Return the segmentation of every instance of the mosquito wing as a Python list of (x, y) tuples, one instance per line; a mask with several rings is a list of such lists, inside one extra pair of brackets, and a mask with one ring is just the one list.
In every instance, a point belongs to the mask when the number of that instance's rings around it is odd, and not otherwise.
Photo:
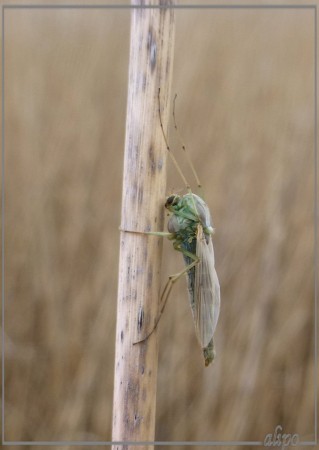
[(207, 243), (201, 224), (199, 223), (197, 233), (196, 255), (199, 257), (199, 263), (195, 266), (194, 307), (193, 312), (196, 335), (203, 349), (207, 347), (212, 338), (218, 321), (220, 306), (220, 287), (214, 263), (214, 253), (211, 236), (210, 235)]

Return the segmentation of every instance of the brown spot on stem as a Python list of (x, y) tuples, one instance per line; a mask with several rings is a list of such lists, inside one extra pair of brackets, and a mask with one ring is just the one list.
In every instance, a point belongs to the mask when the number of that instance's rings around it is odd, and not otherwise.
[(148, 272), (147, 277), (147, 286), (150, 287), (151, 287), (153, 279), (153, 273), (152, 266)]
[(150, 27), (149, 29), (147, 43), (147, 48), (149, 56), (151, 71), (153, 72), (156, 66), (157, 56), (157, 47), (155, 35), (152, 28)]
[(144, 190), (140, 189), (138, 191), (138, 201), (139, 205), (142, 205), (143, 201), (143, 191)]
[(139, 310), (138, 314), (137, 327), (139, 332), (141, 331), (144, 321), (144, 311), (143, 307), (140, 307)]
[(156, 164), (154, 152), (153, 146), (151, 143), (151, 146), (149, 148), (149, 153), (148, 151), (149, 157), (149, 163), (152, 174), (154, 174), (156, 171), (157, 166)]

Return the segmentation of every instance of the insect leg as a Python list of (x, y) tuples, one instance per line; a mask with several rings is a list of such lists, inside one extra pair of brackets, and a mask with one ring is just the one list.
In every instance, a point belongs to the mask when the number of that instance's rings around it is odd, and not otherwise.
[(193, 259), (193, 262), (184, 268), (183, 270), (176, 274), (169, 276), (169, 278), (162, 293), (160, 301), (161, 306), (157, 317), (155, 321), (153, 329), (142, 339), (138, 341), (133, 343), (133, 345), (140, 343), (148, 339), (157, 327), (161, 317), (163, 313), (168, 299), (174, 284), (177, 281), (186, 273), (195, 266), (199, 262), (199, 258), (195, 255), (181, 248), (179, 244), (175, 244), (174, 247), (176, 250), (180, 251), (185, 255)]
[(166, 237), (169, 239), (173, 238), (174, 237), (174, 233), (155, 231), (146, 231), (128, 230), (124, 229), (121, 227), (119, 227), (119, 230), (123, 232), (139, 234), (154, 235), (152, 236)]

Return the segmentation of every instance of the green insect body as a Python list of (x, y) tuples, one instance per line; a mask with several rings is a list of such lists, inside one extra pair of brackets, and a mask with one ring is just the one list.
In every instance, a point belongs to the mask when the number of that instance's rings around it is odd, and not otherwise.
[(182, 253), (186, 267), (191, 266), (186, 272), (188, 283), (189, 299), (195, 327), (196, 334), (203, 351), (206, 367), (213, 361), (215, 356), (213, 336), (218, 320), (220, 305), (220, 287), (214, 264), (214, 252), (212, 242), (212, 235), (214, 231), (208, 206), (200, 197), (190, 192), (183, 196), (173, 195), (167, 198), (165, 206), (171, 213), (167, 226), (174, 248)]

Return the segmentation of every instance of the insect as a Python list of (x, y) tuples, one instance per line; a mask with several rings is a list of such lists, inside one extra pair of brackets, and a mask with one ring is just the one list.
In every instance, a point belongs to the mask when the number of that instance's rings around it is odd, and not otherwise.
[(208, 207), (201, 197), (190, 192), (183, 196), (173, 195), (167, 198), (165, 206), (171, 213), (168, 223), (168, 230), (171, 234), (168, 238), (173, 241), (174, 248), (182, 253), (186, 266), (182, 272), (171, 279), (170, 286), (186, 272), (187, 278), (189, 299), (194, 322), (196, 335), (203, 350), (206, 367), (214, 360), (215, 354), (213, 336), (218, 320), (220, 305), (220, 287), (215, 267), (212, 237), (214, 230), (211, 225), (211, 219)]
[[(202, 198), (192, 192), (170, 148), (163, 128), (160, 105), (160, 89), (158, 95), (160, 125), (168, 153), (181, 176), (187, 189), (187, 193), (181, 196), (175, 194), (168, 197), (164, 207), (169, 211), (170, 215), (167, 226), (169, 232), (146, 232), (150, 234), (165, 237), (172, 241), (174, 249), (182, 253), (185, 264), (185, 268), (180, 272), (170, 276), (161, 297), (161, 307), (153, 329), (142, 341), (148, 338), (157, 326), (164, 309), (174, 283), (185, 274), (187, 276), (189, 300), (192, 312), (196, 335), (202, 349), (206, 367), (214, 360), (215, 354), (213, 335), (215, 331), (219, 315), (220, 305), (220, 287), (215, 267), (214, 253), (212, 241), (214, 230), (209, 209), (207, 205)], [(182, 146), (199, 188), (202, 188), (197, 174), (192, 163), (187, 155), (185, 146), (182, 142)], [(173, 115), (175, 128), (178, 133), (175, 117), (175, 96), (174, 100)]]

